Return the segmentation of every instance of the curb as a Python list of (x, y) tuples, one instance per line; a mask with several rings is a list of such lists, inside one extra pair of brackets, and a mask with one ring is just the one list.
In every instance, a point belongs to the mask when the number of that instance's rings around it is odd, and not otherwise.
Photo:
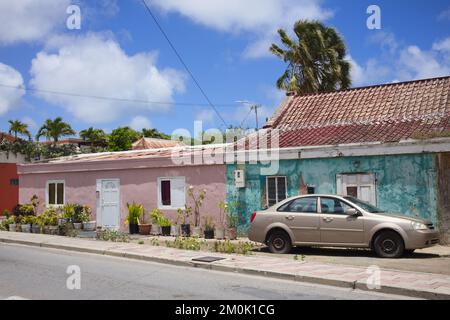
[(66, 245), (61, 245), (43, 242), (36, 242), (24, 240), (20, 240), (0, 238), (0, 243), (7, 243), (46, 248), (63, 250), (75, 252), (86, 253), (137, 260), (167, 264), (176, 266), (198, 268), (223, 272), (243, 274), (257, 276), (263, 276), (277, 279), (315, 284), (325, 285), (343, 288), (356, 289), (363, 291), (405, 296), (409, 297), (418, 298), (440, 300), (450, 300), (450, 294), (416, 290), (407, 288), (388, 286), (383, 286), (379, 289), (372, 290), (367, 287), (366, 283), (358, 281), (343, 280), (331, 279), (316, 277), (260, 270), (248, 268), (240, 268), (209, 263), (175, 260), (151, 256), (147, 256), (136, 253), (125, 253), (108, 250), (86, 248)]

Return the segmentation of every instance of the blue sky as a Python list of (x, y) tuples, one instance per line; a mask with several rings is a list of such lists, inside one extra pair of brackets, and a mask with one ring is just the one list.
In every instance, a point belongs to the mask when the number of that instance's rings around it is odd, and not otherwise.
[[(0, 0), (0, 84), (84, 95), (161, 102), (165, 104), (150, 104), (46, 94), (0, 87), (0, 130), (8, 130), (8, 119), (18, 119), (29, 123), (33, 134), (46, 118), (61, 116), (79, 130), (93, 126), (109, 131), (117, 126), (130, 125), (137, 128), (151, 126), (168, 133), (178, 128), (186, 128), (192, 132), (194, 120), (202, 120), (204, 128), (219, 127), (223, 124), (207, 103), (142, 5), (139, 0), (106, 0), (94, 1), (48, 0), (44, 1), (26, 0)], [(245, 100), (261, 104), (260, 123), (271, 114), (284, 96), (274, 86), (277, 77), (284, 71), (285, 64), (267, 51), (270, 43), (277, 40), (276, 31), (279, 27), (290, 29), (296, 20), (302, 18), (318, 19), (338, 29), (345, 39), (348, 49), (348, 58), (352, 63), (353, 85), (358, 86), (450, 75), (450, 2), (442, 0), (391, 1), (339, 0), (147, 0), (160, 23), (191, 70), (228, 125), (256, 126), (254, 115), (247, 116), (249, 107), (236, 102)], [(80, 5), (82, 21), (80, 30), (69, 30), (66, 26), (66, 8), (72, 4)], [(381, 30), (369, 30), (366, 25), (368, 5), (377, 4), (381, 10)]]

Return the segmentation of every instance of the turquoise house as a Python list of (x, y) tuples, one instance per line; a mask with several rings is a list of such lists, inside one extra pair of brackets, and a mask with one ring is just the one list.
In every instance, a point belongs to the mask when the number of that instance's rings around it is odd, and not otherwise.
[[(266, 175), (263, 169), (269, 166), (255, 161), (227, 164), (227, 199), (231, 206), (231, 210), (239, 216), (239, 231), (244, 234), (248, 228), (251, 213), (277, 203), (288, 197), (305, 194), (334, 194), (351, 195), (371, 203), (386, 211), (426, 218), (436, 223), (448, 241), (450, 225), (450, 77), (359, 88), (336, 92), (302, 96), (292, 95), (288, 96), (262, 130), (267, 137), (278, 136), (269, 144), (276, 155), (271, 165), (277, 169)], [(248, 137), (247, 152), (257, 152), (262, 149), (260, 139), (256, 145), (254, 135)]]

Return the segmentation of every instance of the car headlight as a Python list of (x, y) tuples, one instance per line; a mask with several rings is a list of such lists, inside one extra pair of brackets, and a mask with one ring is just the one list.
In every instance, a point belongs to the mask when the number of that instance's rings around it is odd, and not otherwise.
[(413, 229), (416, 230), (427, 230), (428, 228), (425, 224), (418, 222), (413, 222), (415, 221), (411, 222), (412, 226)]

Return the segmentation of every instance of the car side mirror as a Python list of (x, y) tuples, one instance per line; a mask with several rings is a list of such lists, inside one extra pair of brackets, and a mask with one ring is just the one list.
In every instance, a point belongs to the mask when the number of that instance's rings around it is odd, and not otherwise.
[(346, 214), (350, 216), (355, 217), (361, 216), (361, 214), (358, 210), (354, 208), (351, 208), (347, 210)]

